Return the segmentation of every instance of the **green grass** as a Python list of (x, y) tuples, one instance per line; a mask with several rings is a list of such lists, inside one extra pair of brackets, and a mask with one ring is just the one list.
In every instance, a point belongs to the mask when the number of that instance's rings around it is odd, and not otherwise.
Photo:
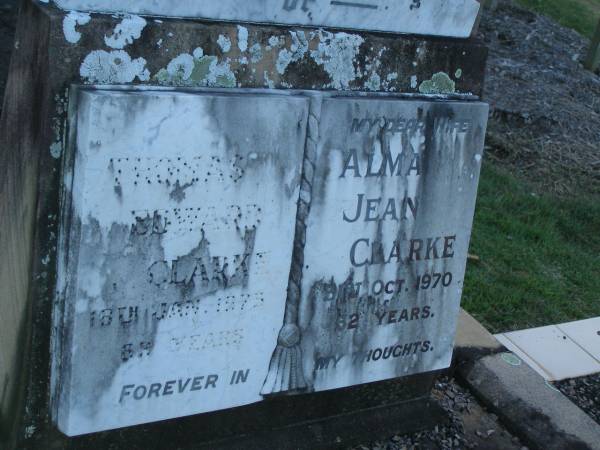
[(600, 16), (600, 0), (518, 0), (518, 3), (528, 8), (549, 16), (564, 26), (569, 27), (577, 31), (581, 34), (591, 39)]
[(462, 306), (493, 332), (505, 331), (600, 316), (600, 197), (584, 197), (561, 199), (548, 195), (535, 195), (525, 182), (488, 163), (483, 169), (470, 252), (481, 258), (479, 262), (468, 262)]

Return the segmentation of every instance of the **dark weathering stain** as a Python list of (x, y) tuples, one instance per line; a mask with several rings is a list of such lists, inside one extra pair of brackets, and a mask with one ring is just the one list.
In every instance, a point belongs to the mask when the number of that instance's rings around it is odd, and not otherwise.
[[(355, 275), (352, 271), (345, 281), (338, 285), (333, 278), (319, 280), (312, 285), (302, 309), (301, 320), (301, 327), (303, 331), (303, 351), (307, 355), (312, 355), (314, 361), (324, 358), (329, 358), (342, 355), (349, 356), (353, 353), (364, 351), (370, 334), (376, 325), (372, 320), (376, 317), (375, 313), (382, 305), (377, 298), (364, 294), (360, 295), (355, 288), (356, 282)], [(358, 314), (357, 328), (349, 329), (349, 320), (352, 314)], [(316, 378), (317, 366), (313, 369), (312, 380)]]
[[(72, 404), (88, 417), (93, 417), (99, 410), (102, 396), (112, 386), (114, 378), (120, 368), (129, 363), (121, 351), (127, 344), (148, 343), (149, 354), (155, 342), (160, 321), (181, 314), (190, 301), (236, 286), (247, 286), (249, 275), (248, 267), (252, 264), (256, 229), (247, 229), (239, 237), (244, 243), (245, 253), (237, 262), (237, 271), (232, 267), (236, 262), (216, 257), (210, 253), (210, 243), (205, 237), (203, 231), (199, 231), (198, 245), (172, 263), (167, 278), (157, 283), (156, 277), (149, 268), (158, 262), (167, 267), (163, 245), (164, 234), (141, 234), (136, 232), (138, 225), (112, 224), (108, 233), (104, 232), (96, 219), (90, 217), (82, 227), (77, 272), (98, 277), (102, 282), (100, 293), (87, 291), (92, 287), (85, 285), (77, 285), (78, 293), (72, 293), (70, 301), (73, 309), (75, 301), (83, 301), (89, 305), (84, 312), (75, 313), (77, 318), (76, 351), (71, 363), (71, 382), (70, 391), (79, 393), (81, 397), (70, 400)], [(102, 320), (101, 311), (111, 311), (110, 321)], [(71, 272), (72, 282), (76, 284), (77, 273)], [(166, 311), (160, 307), (164, 304), (169, 306)], [(158, 315), (155, 311), (162, 311), (162, 315)]]
[(185, 190), (194, 185), (194, 182), (189, 182), (181, 185), (178, 179), (173, 188), (173, 189), (170, 193), (170, 199), (180, 203), (186, 198)]
[(223, 136), (226, 142), (225, 152), (233, 160), (240, 156), (244, 158), (237, 163), (248, 178), (262, 179), (265, 166), (273, 165), (276, 169), (279, 184), (288, 198), (294, 194), (300, 183), (300, 174), (292, 180), (285, 179), (290, 167), (302, 167), (307, 128), (309, 98), (304, 97), (286, 96), (275, 96), (269, 97), (257, 95), (252, 101), (234, 96), (219, 96), (209, 99), (206, 116), (210, 118), (217, 136)]

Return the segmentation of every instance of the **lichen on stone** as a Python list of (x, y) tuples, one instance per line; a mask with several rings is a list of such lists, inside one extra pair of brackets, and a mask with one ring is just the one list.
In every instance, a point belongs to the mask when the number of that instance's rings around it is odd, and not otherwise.
[(50, 151), (51, 155), (54, 159), (58, 159), (61, 157), (62, 153), (62, 143), (60, 142), (54, 142), (50, 147)]
[(192, 87), (201, 87), (205, 86), (214, 87), (236, 87), (236, 79), (235, 75), (231, 69), (229, 59), (220, 62), (216, 56), (210, 55), (204, 55), (203, 49), (198, 48), (191, 54), (182, 54), (173, 59), (166, 67), (162, 69), (155, 75), (154, 79), (162, 85)]
[(304, 58), (304, 57), (308, 51), (309, 45), (304, 31), (290, 31), (292, 39), (292, 43), (289, 50), (287, 49), (282, 49), (279, 53), (276, 65), (278, 73), (283, 75), (289, 64), (299, 61)]
[(229, 37), (223, 35), (219, 35), (217, 42), (223, 52), (226, 53), (230, 51), (231, 49), (231, 41)]
[(260, 62), (263, 57), (261, 44), (257, 43), (250, 48), (251, 62), (254, 63)]
[(439, 72), (434, 74), (430, 80), (426, 80), (421, 83), (419, 87), (419, 92), (425, 94), (450, 94), (456, 92), (456, 84), (445, 72)]
[(148, 81), (150, 78), (150, 73), (146, 66), (147, 61), (143, 58), (132, 59), (128, 53), (122, 50), (118, 50), (109, 52), (102, 50), (96, 50), (87, 55), (80, 68), (80, 75), (87, 83), (110, 84), (132, 83), (137, 77), (141, 81)]
[(88, 24), (91, 20), (91, 16), (88, 14), (75, 11), (72, 11), (64, 17), (63, 22), (63, 32), (66, 40), (71, 43), (74, 44), (78, 43), (82, 36), (80, 32), (75, 28), (78, 26), (82, 26)]
[(373, 72), (365, 84), (365, 86), (367, 90), (376, 91), (380, 90), (381, 86), (381, 77), (375, 72)]
[(346, 32), (334, 33), (323, 31), (319, 31), (319, 43), (316, 49), (311, 52), (311, 56), (317, 64), (322, 65), (329, 76), (331, 80), (330, 87), (338, 89), (346, 90), (350, 88), (350, 83), (356, 79), (358, 75), (355, 65), (355, 61), (364, 38), (358, 35), (345, 33)]
[(241, 52), (245, 52), (248, 48), (248, 29), (245, 27), (238, 25), (238, 47)]
[(136, 40), (140, 38), (143, 30), (147, 24), (145, 19), (136, 15), (126, 15), (122, 20), (115, 28), (110, 36), (105, 36), (104, 41), (107, 46), (116, 49), (122, 49), (131, 44)]

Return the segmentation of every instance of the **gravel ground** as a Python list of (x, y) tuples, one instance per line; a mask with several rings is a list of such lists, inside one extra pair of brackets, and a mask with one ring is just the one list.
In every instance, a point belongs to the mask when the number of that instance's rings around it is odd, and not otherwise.
[(555, 383), (555, 386), (560, 389), (562, 393), (568, 397), (591, 417), (600, 424), (600, 374), (597, 374), (589, 376), (567, 380)]
[(414, 449), (431, 450), (462, 449), (501, 450), (528, 450), (520, 442), (518, 438), (514, 437), (498, 422), (498, 418), (493, 414), (488, 413), (469, 392), (457, 384), (455, 380), (444, 377), (437, 382), (433, 392), (433, 396), (449, 415), (450, 421), (446, 426), (438, 426), (434, 429), (406, 435), (395, 435), (390, 438), (354, 447), (350, 450), (410, 450)]

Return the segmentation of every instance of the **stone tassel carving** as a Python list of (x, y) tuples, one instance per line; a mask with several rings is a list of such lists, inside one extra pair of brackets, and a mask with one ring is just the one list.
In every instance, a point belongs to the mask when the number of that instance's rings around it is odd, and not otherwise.
[(290, 393), (306, 390), (308, 386), (304, 376), (302, 360), (301, 337), (301, 330), (298, 325), (299, 307), (301, 299), (301, 288), (307, 223), (311, 204), (313, 180), (316, 166), (317, 150), (319, 135), (319, 122), (322, 100), (316, 97), (312, 97), (310, 103), (305, 150), (295, 231), (295, 236), (284, 318), (284, 324), (279, 334), (277, 344), (270, 361), (269, 370), (261, 391), (262, 396)]

